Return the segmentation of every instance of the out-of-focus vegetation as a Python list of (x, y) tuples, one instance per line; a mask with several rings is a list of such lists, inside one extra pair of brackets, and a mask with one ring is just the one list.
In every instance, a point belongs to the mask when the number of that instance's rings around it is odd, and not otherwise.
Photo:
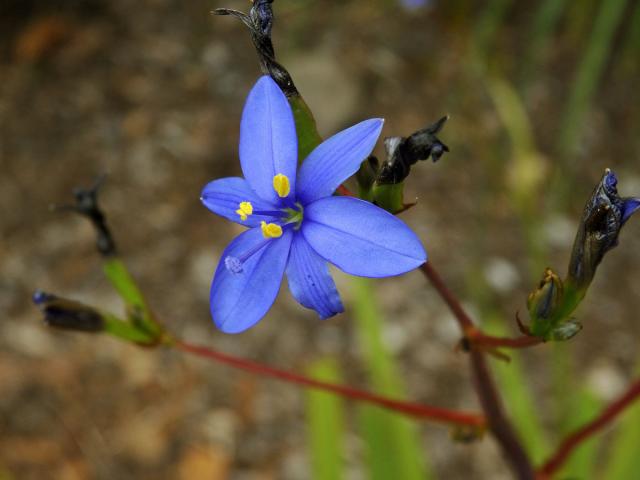
[[(388, 477), (388, 471), (403, 472), (402, 478), (500, 478), (508, 475), (490, 439), (463, 445), (452, 442), (446, 429), (411, 422), (379, 410), (345, 404), (325, 395), (297, 390), (167, 354), (141, 350), (100, 338), (56, 334), (43, 330), (28, 299), (36, 286), (116, 309), (121, 307), (102, 279), (89, 228), (75, 219), (47, 212), (47, 205), (65, 200), (72, 187), (109, 171), (104, 200), (117, 239), (149, 302), (171, 329), (186, 337), (262, 361), (302, 370), (305, 364), (319, 378), (337, 378), (384, 393), (451, 407), (476, 407), (463, 356), (453, 350), (459, 335), (443, 306), (418, 273), (373, 283), (339, 277), (341, 291), (352, 291), (346, 314), (323, 324), (282, 295), (268, 318), (248, 334), (231, 338), (215, 332), (208, 315), (208, 284), (222, 247), (234, 236), (197, 203), (200, 188), (213, 177), (237, 175), (237, 133), (243, 98), (259, 72), (244, 28), (228, 19), (210, 17), (211, 2), (67, 0), (7, 0), (0, 5), (0, 204), (5, 206), (0, 221), (0, 305), (7, 314), (0, 331), (0, 478), (11, 478), (315, 478)], [(487, 330), (496, 334), (516, 334), (514, 318), (547, 265), (564, 272), (582, 206), (606, 166), (618, 172), (622, 194), (640, 195), (640, 109), (635, 98), (640, 70), (640, 4), (637, 0), (535, 1), (432, 1), (420, 8), (403, 11), (395, 0), (349, 1), (277, 0), (274, 38), (279, 59), (290, 70), (325, 136), (366, 117), (385, 116), (385, 135), (406, 135), (446, 114), (452, 115), (441, 135), (452, 151), (437, 164), (418, 164), (406, 182), (407, 201), (418, 196), (418, 205), (402, 216), (424, 240), (431, 259)], [(634, 218), (621, 237), (621, 245), (605, 260), (584, 304), (575, 314), (586, 328), (570, 342), (512, 354), (512, 363), (494, 365), (507, 408), (535, 461), (543, 461), (566, 432), (588, 419), (632, 378), (637, 361), (640, 230)], [(611, 431), (584, 444), (561, 474), (566, 477), (628, 479), (640, 468), (635, 450), (640, 433), (638, 406), (625, 414)], [(212, 5), (246, 9), (246, 2), (229, 0)]]

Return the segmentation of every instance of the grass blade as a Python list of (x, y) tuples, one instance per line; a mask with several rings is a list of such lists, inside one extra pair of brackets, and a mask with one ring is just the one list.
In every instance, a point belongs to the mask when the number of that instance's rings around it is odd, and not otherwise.
[(525, 88), (535, 79), (535, 72), (539, 71), (539, 67), (547, 50), (551, 42), (551, 36), (561, 17), (568, 0), (543, 0), (536, 12), (528, 41), (529, 46), (525, 59), (522, 63), (522, 82)]
[(602, 478), (614, 480), (635, 478), (640, 470), (640, 455), (638, 455), (638, 445), (640, 445), (640, 403), (637, 402), (625, 411), (617, 421), (619, 425), (610, 450), (607, 456), (608, 461), (605, 466)]
[[(307, 389), (306, 393), (307, 403), (307, 416), (308, 434), (312, 472), (312, 479), (317, 480), (339, 480), (343, 478), (342, 444), (344, 423), (343, 404), (340, 398), (332, 394), (311, 389)], [(341, 382), (338, 366), (334, 360), (329, 358), (315, 361), (308, 369), (308, 373), (312, 378), (333, 382)]]
[[(431, 478), (427, 469), (424, 450), (421, 444), (417, 426), (405, 417), (376, 407), (362, 406), (359, 410), (359, 424), (368, 449), (367, 456), (370, 478), (374, 480), (386, 480), (390, 478), (397, 478), (405, 480), (422, 480)], [(366, 365), (369, 371), (370, 381), (376, 391), (397, 398), (403, 398), (405, 394), (393, 359), (382, 342), (382, 319), (377, 306), (374, 301), (375, 293), (368, 279), (355, 278), (353, 282), (355, 289), (355, 303), (354, 308), (356, 323)]]
[[(507, 353), (512, 358), (509, 363), (496, 361), (492, 363), (492, 368), (496, 375), (504, 401), (505, 406), (527, 450), (535, 463), (539, 464), (549, 453), (549, 444), (544, 431), (535, 413), (538, 411), (526, 380), (520, 354), (514, 350)], [(486, 320), (482, 327), (487, 333), (498, 336), (508, 336), (509, 332), (504, 327), (504, 321), (497, 315), (483, 312), (483, 316)]]
[(573, 153), (577, 145), (582, 129), (584, 117), (588, 110), (599, 81), (603, 74), (606, 60), (610, 52), (615, 31), (623, 17), (623, 14), (627, 0), (608, 0), (601, 3), (587, 47), (586, 52), (579, 66), (572, 86), (562, 122), (559, 140), (559, 153), (564, 157)]
[[(595, 478), (594, 473), (596, 456), (602, 438), (597, 436), (593, 436), (581, 444), (573, 453), (559, 473), (558, 478), (567, 478), (584, 479)], [(578, 392), (577, 398), (572, 402), (574, 406), (567, 420), (567, 425), (570, 431), (577, 429), (597, 416), (601, 409), (602, 403), (594, 394), (587, 389)], [(613, 479), (618, 477), (603, 477)], [(630, 477), (619, 477), (621, 478), (632, 478)]]

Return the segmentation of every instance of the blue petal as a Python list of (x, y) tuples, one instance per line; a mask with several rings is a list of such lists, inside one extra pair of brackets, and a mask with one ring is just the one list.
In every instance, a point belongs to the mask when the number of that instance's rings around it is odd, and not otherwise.
[[(223, 253), (212, 282), (210, 297), (211, 314), (216, 325), (225, 333), (238, 333), (247, 329), (254, 325), (266, 314), (273, 303), (279, 290), (287, 261), (293, 233), (290, 229), (286, 229), (282, 237), (268, 241), (263, 238), (260, 228), (254, 228), (243, 233), (233, 240)], [(266, 241), (265, 246), (244, 262), (242, 273), (233, 274), (225, 266), (225, 260), (228, 256), (240, 257)]]
[(201, 194), (201, 200), (206, 207), (214, 213), (242, 225), (253, 227), (260, 225), (260, 221), (274, 221), (273, 217), (269, 217), (253, 215), (248, 216), (247, 220), (242, 221), (240, 217), (236, 212), (239, 208), (240, 202), (249, 202), (252, 204), (254, 211), (275, 211), (277, 207), (259, 198), (251, 188), (246, 180), (238, 177), (229, 177), (216, 180), (211, 182), (205, 186)]
[(401, 0), (402, 5), (407, 9), (410, 10), (414, 10), (427, 5), (431, 1), (429, 0)]
[(292, 243), (288, 265), (286, 271), (290, 290), (295, 299), (305, 307), (315, 310), (323, 320), (344, 311), (342, 303), (334, 282), (329, 272), (328, 263), (312, 249), (302, 235), (296, 233)]
[(621, 223), (624, 224), (631, 216), (633, 214), (640, 209), (640, 198), (628, 198), (624, 200)]
[(380, 134), (383, 124), (383, 119), (371, 119), (362, 122), (333, 136), (314, 149), (305, 160), (301, 167), (298, 175), (297, 198), (304, 204), (310, 203), (315, 200), (332, 195), (339, 185), (355, 173), (359, 168), (361, 164), (371, 153)]
[(346, 197), (326, 197), (305, 207), (302, 233), (313, 249), (324, 258), (346, 272), (355, 275), (369, 277), (383, 277), (401, 274), (418, 267), (426, 261), (426, 254), (417, 236), (398, 218), (370, 203), (358, 199)]
[(283, 174), (289, 178), (291, 190), (290, 197), (295, 191), (295, 181), (297, 165), (297, 139), (293, 115), (287, 99), (273, 80), (268, 76), (263, 76), (258, 81), (249, 94), (245, 104), (241, 122), (239, 153), (243, 173), (252, 189), (264, 200), (276, 204), (283, 204), (273, 188), (273, 177), (277, 174)]

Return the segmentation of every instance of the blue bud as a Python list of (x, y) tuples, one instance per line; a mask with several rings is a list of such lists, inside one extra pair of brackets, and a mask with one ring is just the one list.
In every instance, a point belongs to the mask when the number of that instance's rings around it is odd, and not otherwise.
[(35, 304), (40, 308), (44, 315), (44, 322), (49, 326), (56, 328), (86, 332), (99, 332), (104, 330), (104, 321), (103, 317), (97, 310), (78, 302), (58, 297), (54, 295), (38, 290), (32, 296)]
[(634, 212), (640, 208), (640, 199), (620, 197), (617, 190), (617, 177), (611, 170), (607, 169), (599, 183), (594, 190), (585, 207), (573, 247), (568, 272), (567, 280), (580, 292), (584, 293), (593, 279), (597, 268), (606, 253), (618, 244), (618, 238), (621, 228)]

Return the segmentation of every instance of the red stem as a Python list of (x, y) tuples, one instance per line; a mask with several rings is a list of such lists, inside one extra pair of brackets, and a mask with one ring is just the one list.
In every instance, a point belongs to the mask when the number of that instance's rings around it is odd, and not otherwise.
[(430, 260), (421, 266), (421, 270), (446, 303), (454, 315), (464, 335), (466, 336), (476, 330), (476, 328), (473, 322), (463, 309), (456, 297), (448, 288), (438, 273), (433, 269)]
[(500, 347), (518, 349), (528, 348), (543, 343), (543, 340), (538, 337), (524, 335), (520, 337), (513, 338), (497, 337), (481, 333), (478, 329), (473, 333), (468, 334), (468, 338), (470, 342), (477, 346), (481, 346), (493, 348)]
[(637, 379), (624, 394), (603, 410), (600, 415), (582, 427), (567, 436), (557, 449), (553, 456), (539, 469), (539, 479), (550, 478), (564, 463), (573, 451), (581, 443), (600, 430), (613, 420), (626, 408), (640, 396), (640, 379)]
[(506, 459), (515, 475), (522, 480), (534, 480), (535, 472), (527, 453), (512, 425), (505, 413), (501, 400), (487, 364), (484, 352), (473, 343), (473, 336), (478, 334), (478, 330), (473, 321), (466, 313), (455, 296), (448, 288), (437, 272), (432, 268), (431, 263), (427, 262), (420, 267), (422, 271), (447, 304), (457, 320), (465, 338), (472, 340), (470, 344), (471, 348), (469, 357), (473, 375), (474, 385), (488, 423), (491, 432), (501, 448)]
[(336, 192), (343, 196), (349, 196), (353, 197), (355, 196), (353, 192), (352, 192), (345, 186), (341, 184), (336, 190)]
[(290, 383), (327, 391), (348, 398), (377, 405), (387, 409), (396, 411), (415, 418), (428, 419), (436, 422), (460, 426), (472, 427), (480, 429), (485, 428), (486, 422), (482, 415), (430, 406), (422, 404), (406, 402), (395, 400), (369, 392), (346, 386), (325, 382), (287, 371), (268, 366), (255, 362), (216, 351), (206, 347), (193, 345), (180, 340), (175, 340), (174, 346), (183, 351), (189, 353), (258, 375), (274, 378)]

